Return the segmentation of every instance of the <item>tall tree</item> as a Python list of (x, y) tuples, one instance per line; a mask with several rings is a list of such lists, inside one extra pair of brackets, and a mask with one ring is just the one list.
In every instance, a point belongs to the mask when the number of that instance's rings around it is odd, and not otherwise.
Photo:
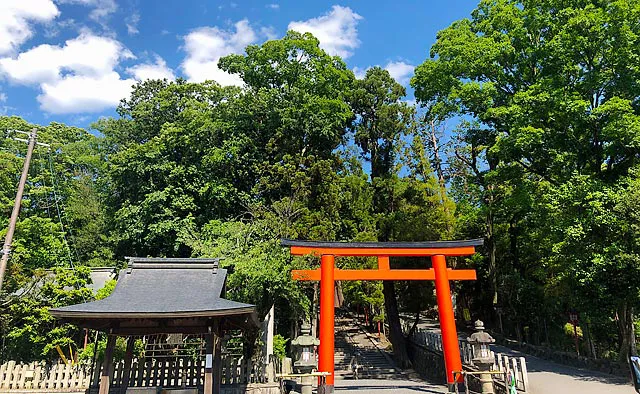
[[(616, 183), (636, 165), (640, 151), (637, 141), (639, 120), (638, 91), (639, 70), (631, 66), (640, 51), (637, 41), (640, 28), (636, 22), (640, 13), (640, 1), (532, 1), (481, 1), (470, 19), (464, 19), (439, 32), (429, 59), (417, 68), (412, 83), (418, 99), (433, 119), (448, 119), (453, 117), (478, 124), (458, 135), (469, 154), (459, 157), (471, 172), (476, 166), (485, 181), (496, 186), (509, 181), (519, 190), (526, 184), (534, 186), (530, 195), (553, 193), (562, 185), (572, 182), (576, 174), (587, 176), (604, 185)], [(528, 221), (527, 216), (547, 217), (547, 221), (535, 226), (553, 225), (553, 216), (524, 209), (522, 204), (490, 206), (485, 193), (488, 247), (496, 247), (496, 208), (502, 211), (504, 228), (517, 228)], [(562, 271), (571, 274), (573, 265), (571, 254), (560, 254), (562, 239), (557, 238), (540, 244), (549, 248), (533, 255), (542, 257), (543, 262), (563, 260)], [(630, 327), (631, 303), (618, 313), (624, 327)], [(512, 272), (514, 259), (523, 255), (505, 254), (503, 262), (505, 273)], [(518, 246), (517, 232), (510, 232), (515, 241), (512, 245)], [(482, 164), (474, 166), (474, 158), (483, 158)], [(554, 233), (548, 229), (533, 232), (539, 234)], [(598, 254), (594, 253), (587, 258), (596, 262)], [(621, 338), (629, 333), (620, 331)], [(621, 355), (628, 351), (620, 348)]]
[[(379, 241), (392, 241), (394, 236), (390, 219), (397, 210), (394, 190), (397, 179), (398, 166), (396, 160), (401, 148), (401, 138), (411, 132), (413, 116), (413, 109), (401, 100), (406, 94), (405, 88), (394, 80), (387, 71), (379, 67), (374, 67), (366, 71), (364, 79), (356, 81), (351, 98), (352, 107), (358, 118), (354, 126), (355, 141), (362, 151), (363, 156), (371, 165), (371, 177), (374, 191), (373, 204), (373, 212), (379, 216), (378, 237)], [(394, 281), (383, 281), (383, 289), (386, 315), (390, 329), (390, 337), (397, 362), (403, 367), (410, 365), (405, 340), (400, 322)]]

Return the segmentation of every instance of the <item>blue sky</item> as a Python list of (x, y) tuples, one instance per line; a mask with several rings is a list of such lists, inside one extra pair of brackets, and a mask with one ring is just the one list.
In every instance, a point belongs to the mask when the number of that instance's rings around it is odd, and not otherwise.
[(385, 66), (399, 82), (407, 85), (415, 66), (426, 59), (438, 31), (457, 20), (469, 16), (477, 1), (458, 0), (443, 2), (413, 1), (353, 1), (331, 2), (280, 1), (124, 0), (0, 0), (0, 115), (18, 115), (34, 123), (47, 124), (53, 121), (85, 127), (101, 116), (113, 116), (119, 99), (127, 96), (136, 80), (161, 77), (182, 77), (194, 81), (213, 79), (225, 85), (241, 82), (216, 68), (218, 57), (231, 53), (241, 53), (246, 45), (280, 37), (290, 28), (314, 33), (328, 53), (342, 56), (357, 76), (373, 65)]

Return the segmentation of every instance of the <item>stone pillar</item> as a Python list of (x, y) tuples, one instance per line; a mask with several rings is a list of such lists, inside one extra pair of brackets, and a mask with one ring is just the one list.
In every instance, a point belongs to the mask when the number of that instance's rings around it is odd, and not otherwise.
[(484, 364), (479, 366), (480, 372), (484, 371), (488, 373), (481, 373), (479, 376), (481, 387), (481, 394), (494, 394), (494, 388), (492, 374), (490, 373), (491, 365)]
[(473, 364), (477, 366), (480, 372), (479, 378), (480, 380), (482, 394), (495, 394), (492, 375), (490, 372), (494, 363), (494, 358), (489, 347), (490, 344), (496, 342), (488, 333), (484, 332), (484, 326), (482, 321), (479, 320), (475, 322), (476, 332), (471, 335), (466, 341), (473, 346), (474, 353)]
[(314, 383), (316, 379), (312, 376), (305, 376), (301, 378), (301, 394), (311, 394), (313, 393), (313, 389)]

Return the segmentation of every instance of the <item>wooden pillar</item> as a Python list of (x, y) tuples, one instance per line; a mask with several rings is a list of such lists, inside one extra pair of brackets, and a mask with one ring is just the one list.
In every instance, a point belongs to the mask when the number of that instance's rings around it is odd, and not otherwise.
[(433, 268), (435, 272), (435, 284), (442, 338), (448, 387), (450, 392), (454, 391), (455, 385), (453, 372), (462, 370), (458, 339), (455, 321), (449, 281), (446, 264), (446, 260), (444, 255), (435, 255), (431, 258)]
[(213, 333), (209, 332), (210, 333), (205, 334), (205, 361), (204, 384), (204, 394), (213, 394), (213, 378), (212, 374), (213, 370)]
[(222, 333), (219, 329), (213, 336), (214, 345), (213, 348), (213, 394), (220, 394), (221, 392), (222, 369), (221, 354)]
[(107, 342), (104, 356), (103, 367), (100, 379), (99, 394), (109, 394), (110, 381), (111, 377), (111, 372), (113, 364), (113, 350), (115, 346), (116, 340), (116, 335), (107, 334)]
[(124, 360), (124, 366), (123, 371), (122, 384), (120, 390), (120, 394), (125, 394), (129, 383), (130, 377), (131, 369), (135, 339), (134, 337), (128, 337), (127, 342)]
[(320, 304), (320, 332), (319, 359), (318, 366), (320, 372), (327, 372), (331, 374), (326, 378), (326, 386), (318, 389), (325, 394), (333, 393), (334, 383), (334, 321), (335, 317), (334, 302), (334, 255), (321, 255), (321, 262)]

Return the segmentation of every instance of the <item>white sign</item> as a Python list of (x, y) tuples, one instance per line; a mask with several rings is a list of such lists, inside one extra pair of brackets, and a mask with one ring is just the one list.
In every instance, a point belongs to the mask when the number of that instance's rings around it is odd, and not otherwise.
[(213, 366), (213, 355), (211, 354), (206, 354), (205, 368), (212, 368)]

